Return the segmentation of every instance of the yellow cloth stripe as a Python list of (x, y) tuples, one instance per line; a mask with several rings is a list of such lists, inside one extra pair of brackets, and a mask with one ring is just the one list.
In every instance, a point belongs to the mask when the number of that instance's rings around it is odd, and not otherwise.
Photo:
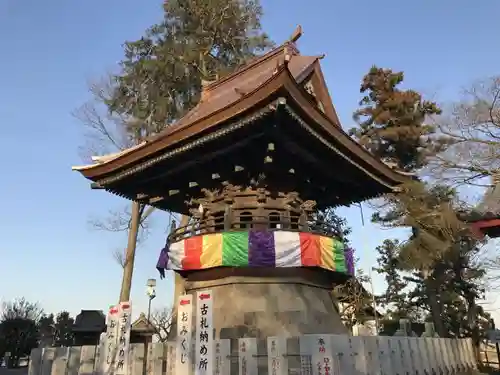
[(208, 268), (222, 266), (222, 255), (223, 237), (222, 233), (203, 235), (202, 252), (200, 258), (201, 268)]
[(334, 247), (334, 242), (333, 238), (322, 236), (320, 236), (320, 246), (321, 262), (321, 266), (329, 270), (335, 270)]

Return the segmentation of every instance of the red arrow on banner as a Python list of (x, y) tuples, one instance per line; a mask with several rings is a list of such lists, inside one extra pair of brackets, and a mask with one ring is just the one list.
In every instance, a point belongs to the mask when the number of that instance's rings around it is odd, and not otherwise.
[(182, 301), (181, 299), (179, 303), (181, 306), (190, 304), (190, 300), (186, 299), (183, 299)]
[(130, 304), (127, 302), (123, 303), (121, 303), (121, 307), (124, 309), (126, 309), (130, 308)]
[(112, 315), (118, 313), (119, 311), (117, 307), (111, 307), (109, 311), (110, 314)]
[(200, 294), (199, 297), (200, 300), (210, 299), (211, 297), (211, 295), (209, 294)]

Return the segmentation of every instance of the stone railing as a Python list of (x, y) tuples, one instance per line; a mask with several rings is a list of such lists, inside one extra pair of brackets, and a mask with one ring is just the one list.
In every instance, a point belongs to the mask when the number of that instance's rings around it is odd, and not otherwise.
[[(344, 375), (401, 374), (409, 375), (436, 374), (470, 374), (477, 371), (477, 364), (470, 339), (425, 338), (401, 337), (328, 335), (308, 335), (299, 337), (269, 337), (265, 339), (243, 338), (236, 340), (223, 339), (215, 340), (210, 374), (225, 375), (285, 375), (292, 374), (317, 375), (340, 374)], [(31, 352), (29, 375), (82, 375), (107, 373), (102, 368), (107, 368), (99, 354), (102, 345), (80, 347), (35, 349)], [(120, 374), (135, 375), (189, 375), (201, 373), (193, 370), (198, 367), (194, 361), (195, 355), (193, 346), (190, 358), (185, 359), (192, 370), (181, 374), (175, 370), (177, 361), (176, 352), (177, 343), (158, 343), (146, 346), (142, 344), (132, 344), (125, 371), (119, 371)]]

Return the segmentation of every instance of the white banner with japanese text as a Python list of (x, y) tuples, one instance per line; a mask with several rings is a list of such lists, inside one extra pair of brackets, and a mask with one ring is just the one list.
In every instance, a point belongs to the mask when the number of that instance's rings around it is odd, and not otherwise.
[(118, 334), (119, 318), (119, 306), (111, 306), (109, 309), (106, 322), (106, 331), (103, 344), (101, 347), (102, 351), (100, 354), (100, 374), (108, 374), (114, 372), (113, 369), (114, 359), (116, 354)]
[(127, 375), (129, 370), (130, 339), (131, 328), (132, 320), (132, 307), (130, 302), (120, 302), (119, 323), (118, 340), (118, 344), (116, 352), (115, 367), (115, 375)]
[(192, 366), (191, 350), (192, 334), (192, 325), (193, 303), (192, 295), (184, 295), (179, 297), (177, 304), (177, 333), (176, 348), (175, 355), (176, 353), (175, 373), (180, 374), (191, 374)]
[(257, 340), (254, 338), (238, 338), (239, 354), (238, 353), (239, 360), (239, 375), (258, 375), (257, 360)]
[(211, 290), (197, 291), (196, 324), (196, 335), (195, 358), (195, 375), (212, 375), (214, 355), (213, 348), (214, 341), (213, 328), (213, 294)]

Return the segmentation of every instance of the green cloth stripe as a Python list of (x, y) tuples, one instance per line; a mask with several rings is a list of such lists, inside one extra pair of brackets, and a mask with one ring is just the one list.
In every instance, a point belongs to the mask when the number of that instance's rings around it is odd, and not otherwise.
[(335, 271), (339, 272), (343, 272), (345, 273), (347, 269), (346, 268), (344, 252), (344, 244), (340, 241), (336, 239), (333, 239), (333, 249), (334, 255)]
[(249, 241), (248, 232), (242, 232), (229, 232), (223, 233), (222, 258), (222, 266), (245, 267), (249, 265), (248, 253), (249, 245)]

